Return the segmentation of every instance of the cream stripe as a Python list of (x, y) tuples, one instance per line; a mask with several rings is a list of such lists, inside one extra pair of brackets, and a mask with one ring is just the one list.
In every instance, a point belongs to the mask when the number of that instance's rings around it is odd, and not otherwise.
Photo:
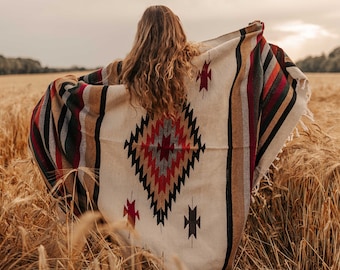
[(261, 56), (261, 62), (264, 63), (268, 53), (270, 49), (270, 45), (267, 43), (265, 43), (265, 44), (262, 51)]
[[(81, 131), (81, 139), (79, 148), (80, 153), (86, 153), (86, 145), (87, 141), (86, 134), (86, 127), (85, 123), (86, 121), (86, 117), (89, 112), (88, 103), (88, 92), (90, 91), (85, 91), (90, 88), (88, 87), (90, 86), (86, 86), (83, 92), (83, 98), (84, 106), (82, 110), (80, 111), (79, 115), (79, 119)], [(79, 167), (86, 167), (86, 155), (82, 154), (80, 157), (79, 163)], [(79, 169), (78, 174), (79, 178), (84, 187), (85, 184), (84, 181), (84, 171)]]
[[(267, 69), (264, 74), (264, 80), (263, 84), (265, 85), (267, 82), (272, 73), (273, 70), (277, 64), (277, 61), (275, 56), (273, 54), (273, 56), (269, 64), (268, 65)], [(266, 47), (270, 47), (268, 46), (270, 45), (266, 46)]]
[(110, 64), (106, 67), (104, 68), (103, 68), (101, 73), (102, 79), (102, 84), (104, 85), (108, 85), (108, 72), (107, 74), (108, 67)]
[[(72, 114), (71, 113), (68, 109), (67, 110), (63, 123), (60, 133), (60, 142), (61, 140), (63, 150), (66, 152), (65, 150), (66, 148), (66, 140), (68, 131), (68, 127), (69, 121), (65, 121), (65, 119), (71, 119)], [(66, 91), (62, 97), (62, 101), (63, 100), (65, 104), (66, 102), (70, 95), (71, 94), (67, 91)], [(66, 90), (68, 90), (66, 87), (65, 88)], [(57, 114), (60, 115), (60, 114), (61, 113)]]

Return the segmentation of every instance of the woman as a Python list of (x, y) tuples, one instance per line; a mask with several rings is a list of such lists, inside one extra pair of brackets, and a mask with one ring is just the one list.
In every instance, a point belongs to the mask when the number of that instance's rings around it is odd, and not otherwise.
[(136, 37), (132, 48), (130, 52), (122, 62), (120, 78), (122, 83), (125, 84), (131, 96), (135, 96), (140, 104), (146, 109), (150, 116), (162, 114), (162, 115), (173, 116), (182, 105), (186, 98), (186, 91), (184, 81), (184, 77), (193, 77), (193, 68), (191, 62), (192, 58), (199, 54), (198, 47), (188, 42), (178, 17), (168, 8), (164, 6), (152, 6), (147, 8), (138, 24)]
[[(308, 112), (306, 104), (310, 96), (306, 78), (281, 49), (266, 42), (263, 36), (264, 25), (258, 22), (215, 39), (200, 43), (200, 49), (208, 49), (200, 54), (198, 46), (190, 44), (187, 40), (177, 16), (164, 6), (152, 6), (145, 11), (139, 23), (135, 41), (129, 54), (121, 61), (116, 61), (104, 68), (79, 80), (74, 76), (63, 77), (52, 83), (33, 112), (29, 141), (32, 152), (51, 190), (77, 207), (79, 214), (89, 209), (99, 210), (108, 221), (124, 218), (140, 235), (140, 246), (147, 248), (170, 264), (173, 254), (178, 254), (189, 269), (231, 269), (248, 215), (252, 188), (266, 174), (277, 154), (304, 112)], [(134, 110), (129, 103), (129, 98), (142, 106), (153, 119), (146, 116), (144, 110)], [(201, 70), (198, 74), (191, 63), (192, 59)], [(197, 78), (197, 82), (188, 83), (187, 77)], [(203, 99), (202, 87), (207, 90)]]

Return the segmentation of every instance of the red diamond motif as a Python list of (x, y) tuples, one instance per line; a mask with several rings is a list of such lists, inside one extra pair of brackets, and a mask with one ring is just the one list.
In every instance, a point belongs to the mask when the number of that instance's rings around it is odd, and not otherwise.
[(147, 199), (151, 200), (150, 208), (153, 208), (153, 213), (157, 218), (157, 224), (162, 223), (163, 225), (169, 211), (176, 200), (176, 196), (179, 192), (189, 174), (190, 169), (193, 169), (195, 160), (199, 160), (200, 151), (204, 152), (205, 146), (201, 144), (201, 138), (198, 134), (198, 128), (196, 128), (196, 120), (193, 116), (193, 111), (189, 109), (189, 105), (187, 105), (175, 120), (163, 117), (158, 119), (142, 118), (141, 125), (136, 127), (136, 133), (131, 135), (130, 140), (125, 142), (125, 146), (128, 150), (128, 156), (132, 161), (132, 166), (135, 166), (135, 174), (139, 176), (139, 180), (148, 194)]

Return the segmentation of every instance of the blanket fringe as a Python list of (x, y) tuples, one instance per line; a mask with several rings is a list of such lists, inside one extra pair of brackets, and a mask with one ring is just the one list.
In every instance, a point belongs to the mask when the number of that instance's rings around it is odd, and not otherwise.
[[(289, 142), (293, 141), (293, 139), (300, 136), (299, 128), (305, 131), (309, 131), (308, 127), (303, 120), (304, 117), (311, 122), (315, 122), (313, 114), (307, 106), (299, 121), (296, 126), (292, 132), (288, 137), (286, 141), (271, 164), (266, 173), (261, 173), (257, 167), (254, 175), (261, 176), (257, 179), (260, 179), (254, 186), (251, 192), (251, 201), (255, 203), (255, 197), (261, 196), (259, 192), (260, 186), (263, 181), (266, 181), (269, 186), (272, 186), (272, 181), (269, 175), (270, 171), (278, 171), (279, 168), (275, 165), (280, 159), (280, 155)], [(306, 90), (307, 105), (311, 97), (311, 91), (308, 85), (308, 80), (302, 79), (298, 81), (298, 86), (302, 90)], [(302, 80), (302, 84), (301, 83)]]

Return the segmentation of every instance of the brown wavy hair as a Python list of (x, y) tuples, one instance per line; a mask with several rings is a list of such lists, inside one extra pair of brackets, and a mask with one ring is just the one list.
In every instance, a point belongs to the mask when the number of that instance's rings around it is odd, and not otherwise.
[(186, 98), (187, 91), (185, 87), (184, 78), (193, 78), (193, 66), (191, 63), (192, 58), (199, 54), (198, 46), (188, 42), (179, 18), (168, 8), (164, 6), (158, 5), (147, 8), (144, 13), (138, 24), (137, 31), (134, 44), (130, 52), (123, 61), (122, 68), (122, 82), (126, 85), (131, 96), (136, 97), (138, 102), (142, 105), (151, 116), (158, 114), (169, 116), (173, 116), (181, 107)]

